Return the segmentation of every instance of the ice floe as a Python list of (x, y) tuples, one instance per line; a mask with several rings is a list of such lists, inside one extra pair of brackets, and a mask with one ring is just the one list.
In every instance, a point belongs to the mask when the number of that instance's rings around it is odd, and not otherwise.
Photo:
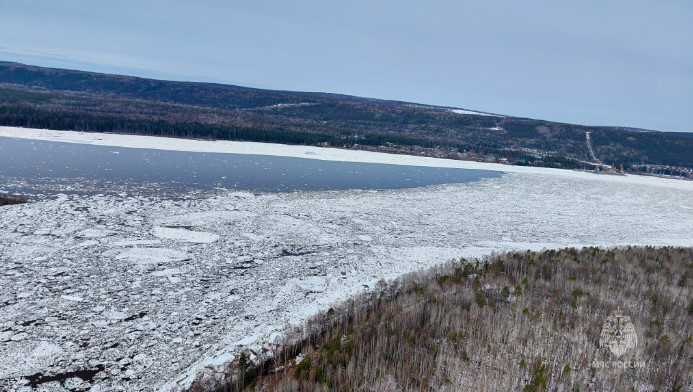
[(219, 240), (219, 235), (211, 233), (193, 231), (182, 228), (160, 227), (154, 227), (154, 235), (159, 238), (176, 240), (195, 243), (209, 243)]
[(187, 253), (175, 250), (164, 248), (132, 248), (124, 251), (115, 256), (115, 260), (125, 260), (140, 264), (154, 264), (167, 263), (175, 261), (189, 260), (189, 256)]

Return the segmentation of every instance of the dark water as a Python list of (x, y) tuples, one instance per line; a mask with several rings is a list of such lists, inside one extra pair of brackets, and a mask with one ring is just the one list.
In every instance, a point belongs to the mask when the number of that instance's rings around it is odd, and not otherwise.
[(0, 137), (0, 190), (21, 193), (62, 191), (85, 192), (131, 191), (149, 189), (153, 191), (181, 191), (223, 188), (264, 192), (309, 191), (360, 189), (368, 190), (409, 188), (452, 183), (460, 183), (501, 176), (499, 172), (476, 170), (326, 161), (312, 159), (239, 154), (185, 152), (127, 148), (17, 139)]

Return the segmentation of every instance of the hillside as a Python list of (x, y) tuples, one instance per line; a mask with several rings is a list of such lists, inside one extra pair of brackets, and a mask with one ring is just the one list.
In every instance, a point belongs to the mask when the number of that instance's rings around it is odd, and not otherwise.
[[(191, 390), (318, 391), (461, 391), (578, 391), (684, 391), (693, 387), (693, 374), (690, 370), (693, 305), (692, 296), (693, 248), (632, 248), (610, 250), (591, 248), (505, 254), (481, 260), (462, 260), (424, 272), (411, 274), (318, 316), (287, 340), (296, 344), (285, 346), (270, 356), (248, 351), (238, 359), (226, 374), (232, 382), (215, 385), (209, 381), (196, 384)], [(276, 359), (254, 368), (250, 359), (260, 357)]]
[(622, 164), (630, 170), (647, 170), (640, 165), (666, 165), (693, 168), (693, 134), (656, 132), (614, 127), (593, 127), (498, 115), (490, 115), (441, 107), (323, 93), (296, 92), (265, 90), (218, 84), (167, 81), (78, 71), (37, 67), (0, 61), (0, 125), (100, 132), (114, 132), (169, 136), (322, 145), (466, 159), (505, 159), (516, 163), (569, 168), (586, 166), (581, 161), (591, 160), (585, 140), (586, 131), (590, 131), (596, 157), (606, 164)]

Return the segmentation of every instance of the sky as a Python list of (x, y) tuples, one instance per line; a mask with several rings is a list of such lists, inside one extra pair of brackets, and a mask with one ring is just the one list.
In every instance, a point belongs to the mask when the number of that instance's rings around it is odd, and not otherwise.
[(592, 0), (570, 1), (542, 0), (418, 0), (361, 0), (339, 1), (313, 0), (196, 0), (124, 0), (103, 2), (90, 0), (0, 0), (0, 60), (47, 66), (178, 80), (219, 82), (259, 88), (329, 92), (447, 106), (504, 114), (588, 125), (616, 125), (658, 130), (693, 132), (693, 0)]

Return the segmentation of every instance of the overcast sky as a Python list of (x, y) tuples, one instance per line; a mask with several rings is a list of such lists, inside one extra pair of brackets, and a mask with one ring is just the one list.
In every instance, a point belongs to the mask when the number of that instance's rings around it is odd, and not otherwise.
[(600, 0), (562, 1), (551, 0), (463, 1), (353, 0), (345, 1), (263, 0), (227, 1), (123, 0), (114, 1), (72, 0), (0, 0), (0, 59), (33, 64), (181, 80), (214, 81), (255, 87), (307, 91), (322, 91), (433, 104), (590, 125), (619, 125), (671, 131), (693, 131), (693, 0)]

